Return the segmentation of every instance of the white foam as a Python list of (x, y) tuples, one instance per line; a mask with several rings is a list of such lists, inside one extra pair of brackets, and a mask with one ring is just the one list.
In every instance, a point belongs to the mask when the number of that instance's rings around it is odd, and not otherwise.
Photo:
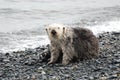
[(40, 46), (44, 46), (50, 43), (48, 37), (43, 35), (44, 36), (37, 36), (28, 38), (30, 39), (24, 40), (20, 40), (19, 42), (19, 40), (15, 42), (11, 45), (7, 46), (9, 47), (3, 47), (1, 50), (0, 48), (0, 52), (4, 53), (8, 52), (19, 51), (24, 51), (24, 50), (29, 48), (32, 49), (33, 49)]
[[(23, 51), (28, 48), (32, 48), (33, 49), (40, 46), (49, 44), (50, 42), (47, 35), (42, 35), (38, 36), (32, 36), (27, 39), (17, 40), (15, 41), (17, 42), (13, 41), (13, 44), (8, 46), (9, 47), (3, 47), (1, 50), (0, 48), (0, 52), (4, 53), (8, 52), (19, 51)], [(120, 21), (112, 21), (108, 22), (105, 22), (104, 24), (92, 26), (87, 26), (87, 28), (91, 29), (96, 36), (97, 36), (101, 33), (106, 32), (110, 32), (114, 31), (119, 32), (120, 30)]]
[(112, 31), (120, 32), (120, 21), (112, 21), (108, 22), (105, 22), (105, 23), (101, 25), (89, 26), (87, 28), (91, 29), (95, 35), (97, 35), (104, 32), (114, 32)]

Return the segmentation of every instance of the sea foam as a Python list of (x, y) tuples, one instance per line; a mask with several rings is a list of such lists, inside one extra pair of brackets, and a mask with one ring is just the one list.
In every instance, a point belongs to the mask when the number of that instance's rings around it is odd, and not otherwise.
[[(29, 37), (29, 39), (18, 40), (13, 43), (14, 44), (7, 46), (9, 47), (3, 47), (1, 50), (0, 48), (0, 52), (4, 53), (8, 52), (19, 51), (23, 51), (29, 48), (32, 49), (36, 48), (37, 47), (49, 44), (50, 42), (47, 35), (39, 35), (41, 36), (36, 36), (32, 37), (34, 36)], [(107, 32), (114, 32), (112, 31), (116, 32), (120, 32), (120, 21), (111, 21), (107, 22), (104, 22), (104, 23), (100, 25), (89, 26), (85, 27), (91, 29), (96, 36), (97, 36), (102, 33)]]
[(120, 21), (111, 21), (107, 22), (104, 22), (104, 24), (92, 26), (91, 26), (86, 27), (92, 30), (94, 34), (98, 36), (100, 33), (109, 32), (120, 32)]

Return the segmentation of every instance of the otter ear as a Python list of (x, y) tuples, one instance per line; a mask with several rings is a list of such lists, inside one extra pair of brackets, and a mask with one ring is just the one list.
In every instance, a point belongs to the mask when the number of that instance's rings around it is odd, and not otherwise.
[(44, 25), (45, 27), (46, 32), (48, 30), (47, 27), (49, 25)]
[(48, 31), (46, 27), (45, 29), (48, 35)]
[(47, 27), (45, 30), (47, 31)]
[(45, 28), (45, 29), (48, 35), (48, 28)]
[(63, 35), (65, 32), (65, 27), (63, 27)]

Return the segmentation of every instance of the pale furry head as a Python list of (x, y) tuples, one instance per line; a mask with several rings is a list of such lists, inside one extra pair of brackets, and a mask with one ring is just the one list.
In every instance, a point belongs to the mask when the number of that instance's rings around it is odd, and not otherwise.
[(46, 30), (48, 35), (51, 40), (56, 39), (61, 39), (64, 34), (65, 30), (65, 26), (61, 24), (59, 24), (53, 23), (55, 24), (51, 24), (46, 27)]

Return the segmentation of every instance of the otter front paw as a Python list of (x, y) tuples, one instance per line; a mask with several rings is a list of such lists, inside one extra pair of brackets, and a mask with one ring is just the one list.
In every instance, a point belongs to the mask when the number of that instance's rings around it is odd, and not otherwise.
[(62, 65), (66, 65), (69, 64), (70, 61), (68, 60), (63, 60), (62, 63)]
[(50, 60), (47, 64), (49, 65), (50, 64), (54, 64), (56, 62), (54, 60)]
[(50, 61), (47, 63), (48, 65), (53, 64), (53, 63), (54, 62)]

